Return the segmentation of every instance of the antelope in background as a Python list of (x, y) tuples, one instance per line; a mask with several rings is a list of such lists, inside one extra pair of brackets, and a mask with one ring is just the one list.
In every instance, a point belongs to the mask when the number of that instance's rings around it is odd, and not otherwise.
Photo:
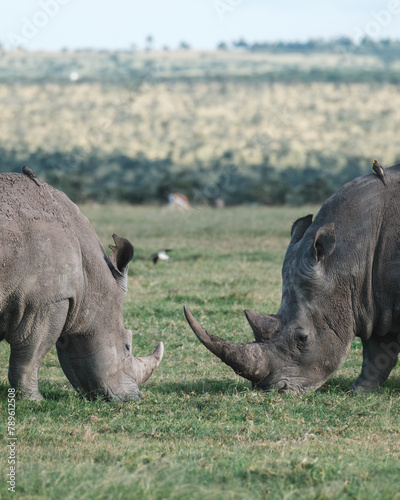
[(169, 196), (169, 204), (168, 206), (173, 209), (177, 209), (188, 210), (190, 209), (190, 204), (187, 197), (184, 194), (180, 193), (170, 193)]

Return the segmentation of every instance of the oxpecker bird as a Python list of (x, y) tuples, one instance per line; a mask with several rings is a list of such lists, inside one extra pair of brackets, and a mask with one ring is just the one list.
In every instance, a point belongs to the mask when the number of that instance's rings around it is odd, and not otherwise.
[(37, 180), (37, 176), (29, 167), (25, 166), (23, 166), (22, 171), (22, 173), (34, 181), (37, 186), (40, 186), (39, 182)]
[(374, 160), (372, 161), (373, 165), (373, 170), (377, 176), (381, 179), (385, 186), (386, 185), (387, 185), (383, 167), (382, 166), (377, 160)]
[(159, 250), (158, 252), (151, 255), (151, 258), (154, 264), (156, 264), (158, 260), (162, 260), (167, 261), (171, 258), (167, 255), (167, 252), (171, 252), (173, 250), (171, 249), (167, 249), (163, 250)]

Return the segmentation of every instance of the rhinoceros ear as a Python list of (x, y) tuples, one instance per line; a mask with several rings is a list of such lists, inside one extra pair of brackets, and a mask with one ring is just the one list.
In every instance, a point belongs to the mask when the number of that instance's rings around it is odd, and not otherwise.
[(311, 224), (312, 222), (313, 216), (314, 215), (310, 214), (297, 220), (294, 223), (291, 230), (291, 243), (294, 244), (298, 242), (303, 236), (305, 232)]
[(321, 261), (330, 256), (334, 250), (336, 246), (336, 238), (334, 228), (334, 223), (330, 223), (318, 229), (315, 237), (314, 244), (314, 252), (316, 260)]
[(128, 266), (134, 255), (134, 248), (130, 242), (126, 239), (113, 234), (113, 238), (116, 246), (108, 245), (112, 252), (109, 257), (109, 260), (111, 264), (111, 272), (124, 293), (127, 293), (127, 288)]

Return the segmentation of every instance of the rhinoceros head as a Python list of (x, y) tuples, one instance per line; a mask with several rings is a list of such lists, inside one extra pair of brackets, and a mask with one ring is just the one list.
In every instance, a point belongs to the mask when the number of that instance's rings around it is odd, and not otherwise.
[[(58, 356), (63, 370), (71, 384), (90, 399), (101, 396), (109, 400), (114, 399), (122, 401), (137, 400), (141, 398), (139, 386), (149, 378), (162, 359), (163, 353), (163, 346), (161, 342), (151, 356), (142, 358), (133, 356), (131, 349), (132, 332), (121, 328), (116, 336), (114, 328), (112, 337), (105, 341), (98, 336), (90, 340), (84, 335), (76, 335), (70, 340), (66, 340), (63, 336), (57, 343)], [(88, 342), (91, 346), (88, 354)]]
[(130, 242), (124, 238), (113, 235), (115, 246), (110, 246), (113, 252), (108, 259), (104, 253), (104, 260), (108, 266), (107, 279), (97, 284), (97, 291), (87, 291), (87, 306), (83, 306), (82, 331), (64, 334), (56, 343), (59, 360), (63, 370), (71, 384), (90, 399), (98, 396), (124, 401), (142, 398), (138, 387), (148, 379), (159, 364), (163, 355), (163, 346), (162, 341), (150, 356), (142, 358), (132, 356), (132, 331), (124, 329), (122, 307), (127, 288), (127, 276), (129, 263), (133, 257), (134, 249)]
[(281, 391), (304, 392), (317, 389), (338, 369), (345, 359), (354, 336), (351, 332), (351, 318), (344, 312), (345, 292), (337, 293), (341, 286), (331, 269), (334, 267), (336, 243), (334, 223), (322, 225), (312, 224), (312, 215), (297, 220), (292, 228), (291, 239), (285, 258), (282, 271), (282, 303), (277, 315), (265, 315), (246, 310), (245, 314), (255, 336), (255, 342), (242, 344), (227, 341), (210, 334), (198, 324), (189, 310), (185, 306), (185, 315), (190, 326), (202, 343), (238, 374), (252, 381), (253, 385), (265, 390), (276, 389)]

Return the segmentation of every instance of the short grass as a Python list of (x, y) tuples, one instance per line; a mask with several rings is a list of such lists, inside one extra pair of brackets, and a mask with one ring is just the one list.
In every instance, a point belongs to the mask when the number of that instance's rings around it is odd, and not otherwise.
[[(161, 339), (166, 347), (165, 359), (143, 389), (143, 401), (120, 404), (101, 401), (87, 402), (72, 390), (59, 366), (55, 350), (48, 354), (41, 371), (40, 389), (47, 399), (40, 403), (17, 400), (17, 498), (22, 499), (297, 499), (391, 499), (400, 497), (398, 482), (400, 463), (400, 382), (399, 369), (395, 370), (385, 388), (373, 394), (351, 396), (345, 392), (361, 369), (361, 344), (356, 340), (349, 357), (340, 371), (315, 393), (300, 395), (265, 394), (251, 389), (250, 383), (239, 377), (204, 348), (190, 331), (182, 312), (183, 303), (189, 305), (199, 321), (212, 332), (235, 341), (251, 341), (251, 332), (242, 313), (243, 308), (272, 313), (278, 310), (280, 299), (280, 270), (292, 223), (299, 216), (317, 211), (316, 207), (290, 208), (235, 208), (216, 211), (205, 209), (182, 214), (159, 207), (87, 206), (82, 209), (92, 222), (105, 246), (110, 243), (112, 232), (128, 237), (135, 245), (136, 256), (130, 268), (129, 290), (124, 307), (125, 322), (134, 332), (134, 353), (146, 356)], [(0, 346), (2, 370), (0, 374), (1, 430), (3, 441), (0, 496), (8, 499), (7, 484), (6, 415), (8, 346), (4, 342)], [(152, 264), (148, 257), (154, 250), (172, 247), (171, 263)]]

